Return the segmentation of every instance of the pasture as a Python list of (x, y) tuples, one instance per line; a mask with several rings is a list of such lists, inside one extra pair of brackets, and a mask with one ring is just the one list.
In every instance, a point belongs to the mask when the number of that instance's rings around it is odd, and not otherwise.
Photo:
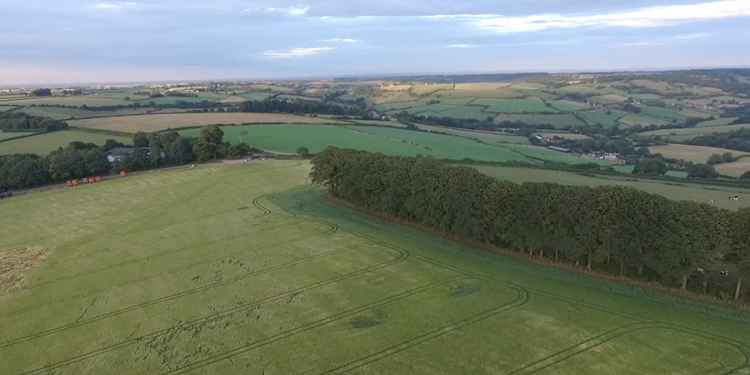
[[(381, 127), (363, 126), (331, 126), (321, 125), (317, 126), (290, 124), (288, 125), (256, 125), (229, 127), (223, 127), (226, 142), (234, 143), (245, 142), (261, 149), (284, 153), (295, 153), (298, 148), (304, 146), (314, 153), (320, 152), (330, 145), (334, 146), (395, 155), (410, 156), (422, 155), (448, 159), (461, 160), (467, 158), (490, 161), (531, 161), (524, 156), (505, 148), (497, 147), (461, 137)], [(197, 137), (200, 131), (196, 129), (181, 131), (181, 134), (191, 137)]]
[(739, 151), (720, 148), (701, 146), (674, 144), (668, 144), (668, 145), (648, 147), (652, 154), (661, 154), (667, 158), (691, 161), (697, 163), (706, 163), (709, 157), (715, 154), (721, 155), (725, 153), (732, 153), (735, 157), (749, 154)]
[(1, 141), (13, 138), (22, 137), (30, 135), (35, 134), (34, 132), (5, 132), (1, 130), (0, 131), (0, 141)]
[(113, 139), (119, 142), (127, 144), (132, 143), (131, 138), (71, 129), (42, 134), (24, 138), (0, 142), (0, 155), (17, 154), (35, 154), (44, 156), (60, 147), (65, 147), (71, 142), (78, 141), (103, 145), (107, 139)]
[[(677, 182), (653, 180), (643, 178), (584, 174), (572, 172), (540, 169), (491, 166), (477, 166), (479, 171), (495, 178), (520, 183), (528, 182), (545, 183), (556, 183), (565, 185), (584, 186), (593, 186), (613, 185), (630, 187), (650, 193), (660, 195), (673, 200), (685, 200), (706, 203), (713, 201), (714, 206), (733, 210), (750, 207), (750, 189), (700, 184), (686, 182)], [(741, 199), (737, 201), (732, 201), (727, 198), (734, 195), (739, 195)]]
[(74, 127), (132, 133), (141, 132), (155, 132), (164, 130), (206, 126), (210, 125), (260, 123), (307, 123), (311, 124), (330, 123), (335, 123), (335, 120), (314, 117), (269, 113), (184, 113), (182, 114), (161, 114), (133, 116), (110, 117), (70, 121), (69, 125)]
[(4, 215), (0, 216), (0, 255), (13, 254), (34, 266), (17, 274), (16, 287), (0, 293), (0, 359), (0, 374), (268, 374), (403, 374), (426, 375), (471, 374), (749, 374), (750, 323), (748, 314), (528, 263), (520, 258), (494, 255), (405, 226), (383, 222), (323, 200), (319, 189), (304, 186), (310, 166), (302, 162), (267, 162), (155, 172), (73, 189), (61, 189), (0, 201)]
[(508, 99), (504, 100), (488, 99), (483, 99), (479, 98), (471, 102), (471, 105), (474, 105), (486, 107), (485, 111), (493, 113), (520, 113), (557, 112), (556, 110), (548, 106), (540, 100), (536, 99)]

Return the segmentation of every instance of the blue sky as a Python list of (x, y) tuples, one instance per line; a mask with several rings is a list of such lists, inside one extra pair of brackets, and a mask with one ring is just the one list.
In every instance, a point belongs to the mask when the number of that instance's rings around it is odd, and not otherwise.
[(406, 73), (467, 73), (490, 72), (644, 69), (733, 66), (750, 66), (750, 0), (692, 1), (631, 0), (627, 1), (562, 0), (510, 1), (402, 0), (282, 1), (212, 0), (1, 0), (0, 5), (0, 84), (251, 78), (293, 78)]

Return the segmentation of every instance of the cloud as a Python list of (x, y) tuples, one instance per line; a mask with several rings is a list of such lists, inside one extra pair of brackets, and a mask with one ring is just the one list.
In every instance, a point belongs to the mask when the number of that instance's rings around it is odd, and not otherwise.
[(287, 50), (271, 50), (263, 52), (263, 56), (268, 58), (275, 59), (289, 59), (306, 57), (318, 55), (335, 50), (333, 47), (311, 47), (309, 48), (294, 48)]
[(446, 46), (446, 48), (463, 49), (465, 49), (476, 48), (480, 46), (473, 44), (450, 44)]
[(321, 40), (319, 41), (325, 43), (342, 44), (351, 44), (358, 43), (359, 41), (355, 39), (347, 38), (330, 38), (332, 39), (327, 39)]
[(137, 6), (137, 2), (100, 2), (93, 5), (93, 8), (99, 10), (119, 10), (127, 8), (131, 8)]
[(645, 7), (626, 11), (616, 11), (598, 14), (573, 14), (569, 15), (555, 14), (537, 14), (525, 16), (509, 16), (480, 14), (476, 15), (438, 15), (422, 17), (426, 19), (439, 20), (455, 20), (468, 22), (481, 29), (501, 33), (517, 33), (541, 31), (551, 29), (596, 28), (611, 27), (636, 28), (648, 28), (673, 25), (692, 22), (716, 20), (750, 16), (750, 1), (744, 0), (726, 0), (720, 1), (681, 5), (672, 5)]
[(710, 33), (692, 33), (688, 34), (681, 34), (668, 37), (654, 39), (646, 41), (641, 41), (629, 42), (623, 43), (623, 46), (630, 47), (644, 47), (663, 46), (672, 43), (686, 41), (691, 41), (710, 38), (714, 35)]
[[(280, 14), (288, 16), (303, 16), (307, 14), (310, 9), (310, 6), (293, 6), (289, 7), (285, 7), (281, 8), (274, 7), (270, 7), (262, 9), (262, 13), (273, 14)], [(248, 8), (243, 10), (246, 12), (251, 13), (256, 12), (259, 10)]]

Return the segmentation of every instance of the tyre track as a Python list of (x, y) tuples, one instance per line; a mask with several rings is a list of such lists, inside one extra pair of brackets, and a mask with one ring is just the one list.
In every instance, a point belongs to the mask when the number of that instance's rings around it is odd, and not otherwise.
[(457, 322), (440, 327), (411, 338), (400, 343), (352, 361), (346, 363), (340, 366), (318, 373), (318, 375), (331, 374), (341, 374), (350, 372), (365, 366), (382, 360), (400, 353), (427, 342), (454, 332), (461, 329), (486, 320), (502, 313), (516, 309), (528, 303), (530, 299), (530, 294), (524, 289), (516, 286), (506, 285), (510, 288), (516, 290), (517, 294), (516, 298), (510, 302), (471, 316)]
[(672, 324), (661, 322), (636, 322), (619, 327), (589, 338), (571, 346), (511, 371), (508, 375), (527, 375), (534, 374), (566, 361), (574, 357), (592, 350), (600, 346), (625, 336), (633, 334), (641, 331), (647, 331), (657, 329), (663, 329), (683, 333), (726, 345), (731, 346), (744, 356), (744, 361), (740, 366), (733, 368), (721, 373), (723, 375), (733, 374), (740, 370), (747, 368), (750, 363), (750, 353), (740, 345), (732, 341), (724, 340), (702, 332), (677, 326)]

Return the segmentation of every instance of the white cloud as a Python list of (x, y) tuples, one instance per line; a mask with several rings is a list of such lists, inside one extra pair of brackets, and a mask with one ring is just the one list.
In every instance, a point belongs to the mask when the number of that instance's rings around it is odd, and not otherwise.
[(571, 15), (551, 14), (540, 14), (525, 16), (508, 17), (500, 15), (441, 15), (422, 17), (427, 19), (440, 20), (456, 20), (468, 22), (481, 29), (503, 33), (516, 33), (542, 31), (549, 29), (565, 29), (589, 27), (609, 27), (642, 28), (665, 26), (691, 22), (716, 20), (730, 18), (750, 16), (750, 1), (744, 0), (723, 0), (725, 1), (708, 2), (684, 5), (672, 5), (645, 7), (627, 11), (619, 11), (597, 14), (575, 14)]
[(327, 39), (321, 40), (319, 41), (325, 43), (344, 44), (351, 44), (358, 43), (359, 41), (355, 39), (347, 38), (330, 38), (332, 39)]
[(713, 35), (710, 33), (693, 33), (689, 34), (685, 34), (677, 35), (672, 39), (681, 40), (689, 40), (704, 39), (709, 38)]
[(335, 50), (333, 47), (311, 47), (309, 48), (294, 48), (287, 50), (271, 50), (263, 52), (263, 56), (268, 58), (275, 59), (289, 59), (306, 57), (318, 55)]
[(137, 2), (100, 2), (95, 4), (94, 4), (93, 8), (99, 10), (119, 10), (127, 8), (131, 8), (137, 6)]
[(691, 41), (710, 38), (714, 35), (710, 33), (692, 33), (690, 34), (680, 34), (668, 37), (655, 39), (646, 41), (639, 41), (624, 43), (623, 46), (630, 47), (644, 47), (663, 46), (672, 43), (686, 41)]
[(259, 12), (270, 14), (280, 14), (288, 16), (303, 16), (307, 14), (310, 9), (310, 6), (294, 6), (290, 7), (286, 7), (282, 8), (271, 7), (265, 8), (261, 10), (251, 8), (247, 8), (242, 11), (249, 13), (254, 13)]
[(445, 47), (448, 48), (463, 49), (476, 48), (480, 46), (473, 44), (450, 44)]

